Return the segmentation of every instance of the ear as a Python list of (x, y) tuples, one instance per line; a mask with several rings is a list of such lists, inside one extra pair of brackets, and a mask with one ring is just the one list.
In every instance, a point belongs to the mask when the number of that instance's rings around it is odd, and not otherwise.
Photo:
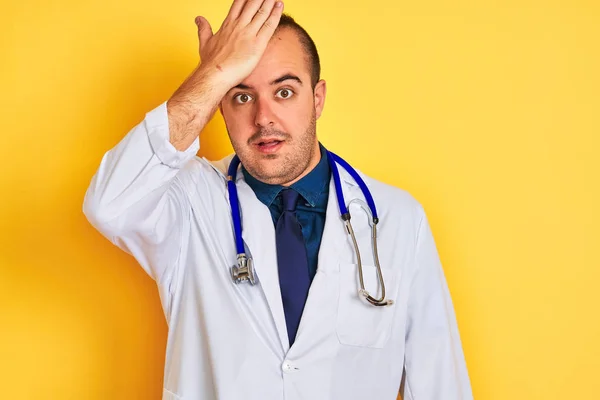
[(314, 91), (314, 102), (316, 119), (319, 119), (322, 113), (324, 106), (326, 95), (326, 81), (322, 79), (316, 84)]

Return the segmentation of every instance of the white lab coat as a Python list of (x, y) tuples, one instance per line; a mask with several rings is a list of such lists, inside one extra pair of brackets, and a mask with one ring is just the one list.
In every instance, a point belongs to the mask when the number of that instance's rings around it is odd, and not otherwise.
[[(379, 252), (388, 298), (396, 300), (393, 306), (376, 308), (359, 300), (356, 256), (340, 217), (333, 181), (330, 187), (326, 220), (318, 261), (318, 270), (312, 284), (294, 345), (289, 348), (278, 280), (274, 227), (268, 208), (260, 202), (238, 172), (237, 180), (243, 223), (243, 238), (248, 251), (252, 255), (260, 285), (233, 284), (229, 268), (236, 263), (236, 251), (225, 174), (231, 156), (214, 164), (196, 156), (199, 146), (198, 139), (185, 151), (177, 151), (170, 143), (166, 102), (151, 111), (119, 144), (105, 154), (85, 196), (83, 210), (92, 225), (117, 246), (133, 255), (157, 284), (168, 326), (163, 399), (168, 400), (321, 400), (395, 400), (405, 371), (404, 400), (463, 400), (473, 398), (452, 304), (431, 232), (423, 209), (408, 193), (362, 175), (374, 197), (381, 221), (378, 226)], [(343, 190), (347, 204), (351, 202), (352, 222), (360, 246), (367, 289), (377, 295), (378, 289), (367, 216), (358, 203), (364, 198), (352, 178), (340, 167)]]

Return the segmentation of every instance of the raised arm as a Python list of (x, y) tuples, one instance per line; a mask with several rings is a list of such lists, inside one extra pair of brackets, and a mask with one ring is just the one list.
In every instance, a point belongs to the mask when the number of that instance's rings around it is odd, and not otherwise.
[(177, 259), (180, 240), (191, 215), (185, 189), (177, 178), (179, 171), (199, 150), (199, 134), (215, 112), (223, 96), (252, 72), (258, 63), (278, 24), (283, 9), (282, 3), (271, 0), (235, 0), (220, 30), (214, 35), (207, 19), (196, 17), (201, 62), (168, 101), (155, 108), (114, 147), (105, 154), (85, 196), (83, 210), (90, 223), (116, 245), (134, 256), (151, 276), (159, 282), (169, 277), (169, 271)]

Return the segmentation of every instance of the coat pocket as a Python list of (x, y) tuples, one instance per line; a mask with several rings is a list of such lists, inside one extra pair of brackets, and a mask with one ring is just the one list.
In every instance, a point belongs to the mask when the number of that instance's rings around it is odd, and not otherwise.
[[(358, 264), (341, 264), (339, 274), (340, 295), (338, 301), (338, 309), (336, 325), (336, 331), (338, 339), (342, 344), (362, 347), (377, 348), (383, 348), (389, 339), (394, 314), (396, 309), (396, 305), (378, 307), (370, 304), (363, 298), (359, 297), (360, 282), (358, 272)], [(362, 265), (365, 288), (373, 297), (380, 297), (381, 290), (376, 267), (371, 265)], [(395, 276), (400, 272), (386, 268), (382, 268), (382, 272), (386, 291), (386, 299), (395, 299), (395, 295), (399, 276)]]

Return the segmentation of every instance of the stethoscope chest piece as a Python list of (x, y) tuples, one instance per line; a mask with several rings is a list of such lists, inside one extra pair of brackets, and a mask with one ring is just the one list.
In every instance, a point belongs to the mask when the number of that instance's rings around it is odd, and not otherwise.
[(238, 264), (231, 267), (231, 272), (232, 278), (235, 283), (239, 283), (248, 282), (252, 285), (256, 285), (256, 277), (252, 258), (248, 258), (245, 254), (239, 254), (237, 258), (238, 258)]

